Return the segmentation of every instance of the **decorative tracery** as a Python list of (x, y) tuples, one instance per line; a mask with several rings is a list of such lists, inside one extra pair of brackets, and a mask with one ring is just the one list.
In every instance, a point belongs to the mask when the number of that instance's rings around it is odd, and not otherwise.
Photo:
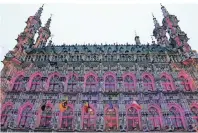
[(69, 92), (73, 92), (78, 91), (78, 81), (77, 76), (73, 75), (71, 76), (70, 76), (68, 80), (67, 91)]
[(52, 114), (52, 109), (48, 104), (45, 109), (42, 113), (40, 123), (40, 127), (43, 127), (50, 128), (51, 124)]
[(64, 88), (64, 87), (61, 81), (59, 76), (55, 75), (50, 79), (49, 86), (49, 91), (54, 92), (63, 92)]
[(173, 85), (172, 78), (171, 76), (165, 73), (166, 74), (162, 74), (161, 79), (162, 84), (163, 88), (167, 91), (173, 91), (174, 89)]
[(124, 78), (124, 86), (126, 91), (135, 91), (135, 85), (133, 77), (129, 75), (126, 75)]
[(24, 80), (24, 76), (20, 75), (15, 81), (13, 87), (13, 91), (25, 91), (26, 90)]
[(19, 127), (22, 128), (26, 128), (30, 127), (30, 122), (32, 118), (33, 120), (32, 115), (33, 117), (32, 111), (32, 107), (30, 106), (28, 106), (24, 108), (20, 117)]
[(127, 125), (128, 131), (140, 130), (140, 113), (139, 115), (138, 109), (134, 108), (136, 107), (131, 106), (131, 107), (127, 109)]
[(74, 117), (73, 110), (69, 105), (66, 110), (62, 113), (62, 119), (61, 128), (68, 130), (72, 130), (73, 128), (73, 119)]
[(151, 122), (151, 126), (152, 126), (154, 130), (159, 130), (162, 126), (161, 119), (160, 121), (161, 118), (160, 117), (159, 110), (158, 112), (157, 108), (153, 107), (151, 107), (148, 109), (149, 113), (149, 121)]
[(36, 75), (33, 79), (31, 83), (30, 90), (31, 91), (40, 91), (42, 88), (42, 83), (41, 76), (40, 75)]
[(154, 83), (152, 79), (154, 78), (148, 75), (144, 75), (143, 78), (143, 82), (144, 88), (148, 90), (149, 91), (154, 91)]
[(91, 75), (89, 76), (88, 76), (86, 80), (86, 84), (85, 91), (90, 92), (95, 91), (93, 92), (97, 91), (97, 85), (96, 87), (97, 83), (95, 76)]
[(180, 112), (176, 107), (172, 106), (169, 110), (170, 114), (169, 115), (171, 121), (170, 121), (172, 126), (177, 129), (184, 128), (184, 126), (182, 122), (182, 117)]
[(10, 118), (12, 114), (12, 106), (11, 105), (7, 105), (4, 109), (3, 111), (2, 109), (1, 116), (1, 126), (6, 126), (8, 123), (9, 116)]
[(106, 75), (105, 82), (105, 91), (107, 91), (112, 92), (116, 90), (116, 80), (112, 75), (108, 75), (107, 77)]

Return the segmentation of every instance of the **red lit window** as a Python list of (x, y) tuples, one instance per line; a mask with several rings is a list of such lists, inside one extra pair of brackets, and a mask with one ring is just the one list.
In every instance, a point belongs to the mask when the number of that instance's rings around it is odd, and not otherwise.
[(19, 124), (19, 127), (24, 128), (26, 128), (30, 126), (29, 120), (30, 122), (31, 120), (33, 115), (32, 114), (32, 107), (31, 106), (27, 106), (22, 112)]
[(116, 131), (117, 129), (118, 124), (117, 121), (117, 111), (113, 108), (114, 109), (110, 108), (106, 108), (108, 109), (105, 111), (105, 131)]
[(146, 74), (143, 78), (143, 82), (144, 88), (150, 91), (153, 91), (154, 89), (153, 84), (151, 78), (147, 75)]
[(170, 91), (172, 91), (173, 90), (171, 81), (168, 77), (164, 76), (161, 78), (162, 83), (162, 87), (163, 86), (165, 90)]
[[(83, 129), (86, 131), (94, 131), (94, 130), (96, 126), (96, 114), (94, 113), (96, 113), (93, 108), (90, 107), (88, 110), (88, 112), (85, 112), (84, 110), (83, 119)], [(83, 107), (82, 109), (84, 109)]]
[(51, 126), (52, 112), (52, 108), (50, 106), (46, 106), (45, 110), (42, 112), (41, 118), (40, 127), (45, 127), (49, 128)]
[(74, 116), (73, 115), (73, 111), (71, 107), (69, 105), (67, 109), (67, 110), (64, 111), (62, 115), (62, 121), (61, 128), (67, 129), (68, 130), (72, 130), (73, 129), (72, 124), (73, 126), (73, 120)]

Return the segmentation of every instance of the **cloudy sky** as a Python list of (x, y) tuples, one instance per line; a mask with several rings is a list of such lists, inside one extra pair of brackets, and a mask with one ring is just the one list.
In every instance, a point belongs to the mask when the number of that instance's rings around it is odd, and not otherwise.
[[(117, 3), (112, 2), (106, 3), (80, 2), (82, 3), (45, 3), (44, 8), (41, 18), (42, 22), (43, 27), (51, 13), (52, 15), (53, 13), (51, 26), (50, 28), (53, 35), (52, 39), (55, 45), (69, 44), (73, 44), (77, 43), (81, 44), (88, 43), (115, 43), (113, 42), (122, 43), (134, 43), (135, 30), (140, 37), (141, 43), (151, 43), (151, 37), (154, 26), (152, 18), (152, 13), (153, 13), (161, 25), (163, 17), (160, 6), (160, 2), (150, 3), (135, 3), (131, 2)], [(13, 49), (16, 44), (16, 39), (18, 35), (23, 31), (26, 25), (25, 21), (26, 21), (28, 17), (34, 15), (42, 3), (32, 4), (12, 4), (2, 3), (0, 6), (0, 58), (1, 62), (8, 51)], [(198, 36), (198, 19), (197, 15), (198, 9), (198, 4), (193, 2), (184, 4), (180, 3), (161, 3), (166, 7), (170, 14), (176, 15), (180, 21), (179, 24), (182, 30), (187, 33), (188, 37), (190, 38), (189, 43), (194, 50), (198, 50)], [(4, 66), (0, 63), (0, 70)]]

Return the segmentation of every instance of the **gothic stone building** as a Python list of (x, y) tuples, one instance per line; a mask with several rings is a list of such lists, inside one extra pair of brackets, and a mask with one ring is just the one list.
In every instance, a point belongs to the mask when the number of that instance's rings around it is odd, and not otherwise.
[[(50, 30), (51, 16), (43, 27), (40, 18), (43, 10), (43, 6), (38, 9), (35, 15), (29, 17), (26, 23), (27, 25), (22, 33), (20, 33), (17, 39), (17, 44), (14, 49), (8, 52), (2, 62), (4, 66), (1, 72), (1, 131), (51, 131), (80, 131), (149, 131), (194, 131), (198, 123), (198, 54), (192, 50), (189, 44), (187, 34), (181, 30), (178, 24), (179, 21), (175, 15), (171, 15), (164, 6), (160, 6), (164, 17), (161, 26), (153, 15), (154, 28), (153, 35), (158, 42), (152, 41), (152, 44), (141, 44), (139, 36), (135, 36), (135, 44), (92, 44), (54, 45), (49, 38), (51, 34)], [(60, 112), (58, 104), (68, 96), (68, 108), (64, 112)], [(85, 101), (89, 103), (91, 109), (88, 113), (83, 110)], [(131, 103), (135, 100), (143, 109), (139, 109)], [(41, 105), (46, 102), (46, 109), (42, 112)], [(38, 39), (34, 41), (35, 34), (38, 34)], [(110, 108), (110, 101), (114, 107)]]

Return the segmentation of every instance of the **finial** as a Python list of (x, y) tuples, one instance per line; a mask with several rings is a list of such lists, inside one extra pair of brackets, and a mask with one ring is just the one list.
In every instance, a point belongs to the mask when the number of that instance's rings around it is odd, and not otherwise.
[(152, 14), (153, 18), (155, 18), (153, 12)]
[(42, 4), (42, 9), (44, 6), (44, 4)]
[(52, 18), (53, 14), (50, 14), (50, 18)]
[(136, 30), (134, 31), (135, 35), (136, 37), (137, 35)]
[(161, 7), (163, 7), (163, 6), (160, 2)]
[(49, 20), (48, 18), (46, 25), (45, 23), (45, 26), (47, 28), (51, 27), (50, 26), (52, 14), (50, 14)]

